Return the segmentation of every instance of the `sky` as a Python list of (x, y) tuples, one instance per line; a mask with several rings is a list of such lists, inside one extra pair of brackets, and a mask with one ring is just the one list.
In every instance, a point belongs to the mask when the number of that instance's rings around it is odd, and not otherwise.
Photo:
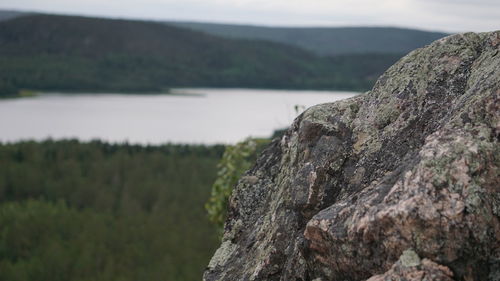
[(337, 0), (0, 0), (0, 9), (83, 15), (152, 20), (170, 20), (227, 23), (262, 25), (271, 26), (395, 26), (448, 32), (489, 31), (500, 29), (500, 0), (345, 0), (341, 1)]

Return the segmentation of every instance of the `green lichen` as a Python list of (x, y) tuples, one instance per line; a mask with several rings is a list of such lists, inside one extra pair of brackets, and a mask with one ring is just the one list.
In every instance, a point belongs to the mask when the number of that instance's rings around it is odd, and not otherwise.
[(412, 249), (408, 249), (404, 251), (399, 260), (402, 266), (407, 267), (413, 267), (418, 266), (421, 264), (421, 260), (417, 253)]
[(425, 167), (426, 167), (432, 170), (433, 174), (431, 181), (434, 186), (438, 187), (451, 186), (450, 168), (450, 164), (454, 159), (453, 157), (449, 157), (445, 156), (446, 157), (441, 157), (428, 160), (424, 163)]
[(359, 106), (358, 102), (353, 102), (349, 104), (350, 114), (350, 118), (353, 119), (357, 116), (356, 115), (358, 112), (360, 108), (360, 104)]
[(380, 109), (377, 113), (377, 115), (375, 119), (377, 127), (381, 129), (387, 126), (393, 122), (398, 118), (400, 114), (399, 110), (397, 110), (393, 104), (388, 104)]
[(465, 199), (465, 205), (468, 212), (473, 213), (479, 208), (482, 206), (481, 191), (481, 187), (475, 184), (471, 184), (467, 189), (468, 195)]

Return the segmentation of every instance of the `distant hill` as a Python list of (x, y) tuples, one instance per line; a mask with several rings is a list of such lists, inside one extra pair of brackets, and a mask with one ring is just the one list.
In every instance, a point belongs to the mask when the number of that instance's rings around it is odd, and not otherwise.
[(377, 76), (402, 55), (354, 55), (323, 58), (296, 47), (265, 41), (228, 39), (158, 23), (68, 16), (40, 15), (29, 15), (0, 22), (0, 94), (11, 94), (22, 88), (42, 90), (89, 91), (158, 91), (167, 87), (232, 87), (277, 88), (342, 89), (357, 90), (369, 88)]
[(4, 10), (0, 10), (0, 21), (10, 20), (11, 19), (21, 16), (28, 15), (29, 13), (22, 12), (16, 11)]
[(182, 27), (228, 38), (267, 40), (297, 46), (321, 55), (357, 54), (378, 53), (392, 53), (405, 54), (412, 50), (422, 47), (438, 39), (449, 35), (445, 33), (386, 27), (377, 27), (309, 28), (277, 27), (270, 27), (243, 25), (215, 24), (209, 23), (182, 22), (168, 22), (170, 25)]
[[(403, 54), (426, 45), (450, 34), (439, 32), (435, 32), (389, 27), (312, 27), (308, 28), (296, 27), (271, 27), (248, 25), (222, 24), (197, 22), (182, 22), (168, 21), (167, 24), (227, 38), (264, 40), (287, 44), (305, 49), (320, 55), (363, 54), (372, 53), (395, 54)], [(21, 12), (0, 10), (0, 21), (30, 14)]]

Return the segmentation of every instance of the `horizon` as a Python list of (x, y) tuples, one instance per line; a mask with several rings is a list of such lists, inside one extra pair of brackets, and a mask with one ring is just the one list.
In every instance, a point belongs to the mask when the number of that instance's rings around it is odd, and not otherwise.
[[(126, 1), (119, 7), (113, 3), (103, 5), (95, 0), (88, 0), (70, 7), (66, 6), (61, 0), (47, 0), (42, 3), (37, 3), (32, 0), (26, 0), (20, 1), (7, 0), (0, 6), (0, 10), (27, 13), (35, 13), (117, 19), (162, 22), (186, 22), (265, 27), (272, 28), (352, 28), (359, 27), (382, 28), (396, 28), (448, 33), (477, 32), (491, 31), (500, 29), (500, 21), (495, 14), (495, 8), (500, 9), (500, 4), (493, 0), (481, 0), (474, 3), (464, 0), (453, 2), (449, 0), (441, 0), (431, 3), (427, 0), (406, 0), (402, 3), (398, 3), (393, 0), (383, 0), (379, 6), (370, 6), (366, 0), (355, 0), (359, 3), (368, 6), (358, 11), (352, 11), (352, 5), (337, 5), (338, 1), (328, 2), (320, 0), (314, 5), (304, 3), (305, 0), (295, 0), (290, 7), (284, 5), (282, 0), (273, 0), (271, 4), (257, 8), (253, 5), (261, 0), (239, 0), (236, 5), (227, 3), (228, 0), (214, 0), (210, 3), (206, 0), (192, 0), (185, 4), (172, 3), (171, 0), (150, 0), (144, 5), (139, 5), (133, 0)], [(433, 6), (447, 9), (447, 13), (438, 13), (438, 17), (434, 16), (435, 10), (424, 10)], [(469, 17), (464, 20), (463, 13), (470, 13)], [(332, 9), (336, 11), (329, 14)]]
[(201, 24), (224, 25), (247, 27), (268, 28), (272, 29), (277, 28), (304, 29), (325, 29), (336, 28), (340, 29), (359, 28), (386, 28), (408, 30), (413, 30), (426, 32), (447, 33), (453, 34), (454, 33), (462, 33), (460, 32), (454, 32), (439, 30), (427, 29), (415, 27), (411, 27), (392, 25), (342, 25), (334, 26), (310, 25), (312, 26), (304, 25), (277, 25), (265, 24), (249, 23), (227, 22), (210, 21), (184, 20), (160, 19), (137, 18), (131, 17), (124, 17), (104, 16), (89, 14), (67, 13), (60, 13), (40, 11), (15, 10), (11, 9), (4, 9), (0, 8), (0, 11), (28, 14), (63, 16), (78, 17), (115, 20), (123, 20), (134, 21), (168, 23), (188, 23)]

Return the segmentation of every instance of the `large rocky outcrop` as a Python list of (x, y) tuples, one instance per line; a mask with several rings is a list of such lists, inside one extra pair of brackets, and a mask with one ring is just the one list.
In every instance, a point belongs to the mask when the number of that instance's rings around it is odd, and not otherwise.
[(205, 280), (465, 280), (500, 280), (500, 145), (500, 32), (478, 34), (470, 33), (450, 36), (409, 54), (389, 69), (378, 81), (372, 91), (344, 101), (312, 107), (296, 119), (291, 128), (281, 140), (277, 140), (261, 155), (256, 164), (238, 183), (230, 200), (229, 214), (222, 243), (212, 259), (204, 275)]

